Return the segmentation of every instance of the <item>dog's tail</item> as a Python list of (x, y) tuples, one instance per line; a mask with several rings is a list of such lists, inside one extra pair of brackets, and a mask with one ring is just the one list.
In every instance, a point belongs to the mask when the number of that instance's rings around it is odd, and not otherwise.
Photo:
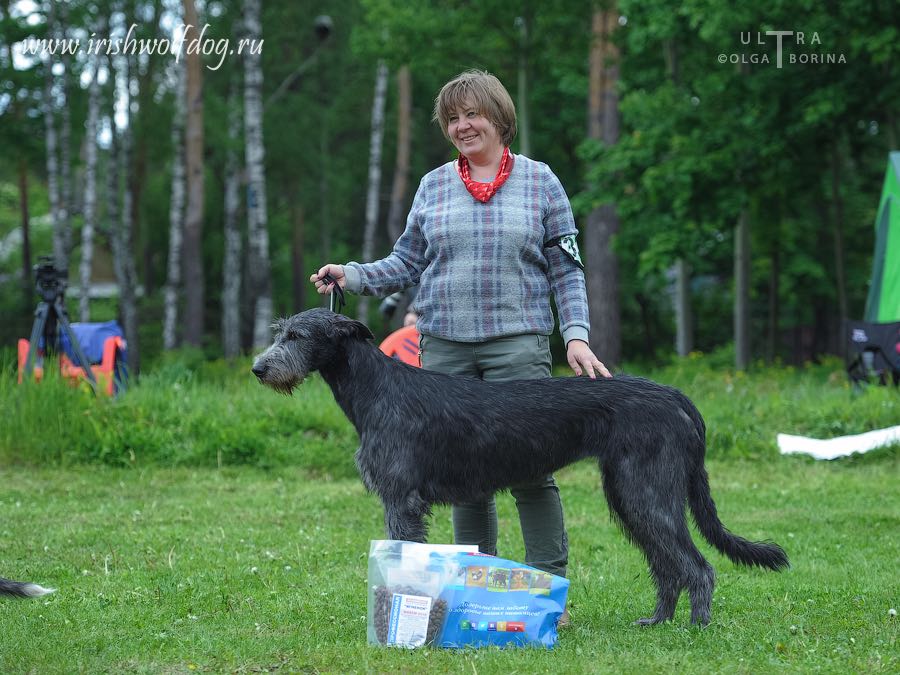
[(55, 591), (55, 589), (43, 587), (37, 584), (24, 582), (19, 582), (6, 579), (0, 577), (0, 596), (29, 597), (38, 597)]
[(783, 549), (773, 542), (751, 542), (730, 532), (719, 520), (715, 504), (712, 498), (706, 469), (702, 465), (693, 473), (688, 490), (688, 502), (695, 521), (700, 532), (708, 542), (735, 563), (771, 569), (776, 571), (789, 567), (788, 557)]
[(678, 390), (674, 390), (680, 399), (682, 409), (692, 421), (697, 435), (696, 455), (692, 457), (694, 463), (694, 470), (690, 472), (688, 488), (688, 503), (699, 531), (709, 543), (735, 563), (771, 569), (776, 571), (789, 567), (789, 560), (784, 550), (773, 542), (751, 542), (730, 532), (720, 521), (712, 496), (704, 463), (706, 445), (705, 436), (706, 428), (702, 417), (694, 404)]

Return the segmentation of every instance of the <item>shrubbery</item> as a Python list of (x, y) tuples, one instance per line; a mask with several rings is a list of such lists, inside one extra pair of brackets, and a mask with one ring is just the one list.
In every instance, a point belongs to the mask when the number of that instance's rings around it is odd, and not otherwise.
[(329, 390), (319, 378), (312, 378), (292, 397), (280, 396), (258, 385), (249, 370), (249, 361), (230, 365), (224, 362), (194, 363), (188, 360), (164, 363), (117, 399), (95, 398), (86, 386), (72, 389), (52, 374), (39, 383), (17, 386), (14, 372), (5, 372), (0, 380), (0, 405), (6, 413), (0, 436), (0, 454), (6, 461), (61, 464), (96, 462), (114, 465), (142, 465), (150, 463), (205, 466), (248, 464), (263, 467), (298, 463), (317, 473), (340, 476), (354, 473), (355, 433), (335, 404)]
[[(354, 475), (353, 454), (358, 444), (355, 432), (335, 403), (329, 390), (318, 376), (311, 377), (292, 397), (284, 397), (258, 385), (250, 372), (247, 358), (238, 362), (204, 361), (200, 353), (179, 352), (161, 362), (119, 399), (95, 398), (87, 388), (70, 388), (51, 372), (42, 383), (17, 385), (15, 371), (7, 367), (0, 377), (0, 409), (4, 410), (0, 433), (0, 458), (7, 463), (48, 464), (99, 463), (124, 466), (155, 464), (201, 466), (242, 465), (261, 466), (302, 465), (315, 475), (339, 477)], [(836, 360), (803, 368), (759, 366), (747, 374), (718, 367), (718, 357), (695, 355), (644, 375), (680, 388), (694, 400), (707, 422), (709, 456), (775, 457), (775, 435), (780, 432), (825, 438), (891, 426), (900, 418), (900, 399), (895, 389), (881, 387), (853, 390), (847, 382), (841, 363)]]

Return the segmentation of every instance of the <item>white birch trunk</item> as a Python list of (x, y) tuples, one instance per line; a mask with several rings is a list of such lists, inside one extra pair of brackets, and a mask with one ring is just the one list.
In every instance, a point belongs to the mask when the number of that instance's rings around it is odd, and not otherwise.
[(124, 117), (124, 127), (119, 138), (117, 159), (118, 163), (115, 188), (118, 193), (119, 182), (124, 186), (122, 193), (121, 211), (117, 209), (119, 217), (118, 222), (111, 221), (111, 227), (117, 279), (120, 291), (120, 312), (127, 344), (128, 366), (133, 375), (137, 375), (139, 368), (138, 320), (136, 302), (136, 279), (134, 257), (132, 247), (132, 198), (130, 187), (132, 128), (132, 115), (130, 89), (130, 64), (127, 57), (122, 57), (121, 61), (123, 70), (123, 89), (115, 88), (117, 97), (123, 101)]
[[(379, 210), (379, 200), (381, 177), (381, 161), (384, 126), (385, 105), (388, 74), (387, 66), (383, 60), (379, 60), (376, 72), (375, 89), (372, 109), (369, 164), (364, 236), (362, 254), (362, 260), (367, 262), (373, 259), (374, 251), (375, 235)], [(359, 321), (368, 322), (369, 296), (360, 296), (357, 314)]]
[(53, 58), (48, 55), (45, 67), (45, 72), (43, 96), (43, 109), (48, 185), (48, 194), (53, 234), (53, 253), (54, 261), (58, 268), (62, 270), (62, 264), (66, 258), (64, 242), (61, 231), (59, 177), (57, 140), (55, 119), (54, 82), (54, 77), (52, 73), (53, 63)]
[[(70, 83), (71, 58), (67, 55), (63, 55), (63, 60), (61, 112), (60, 139), (60, 234), (63, 253), (63, 260), (59, 265), (59, 269), (64, 270), (68, 276), (69, 259), (72, 249), (72, 228), (71, 219), (72, 209), (71, 146)], [(61, 37), (65, 37), (65, 32), (61, 29), (59, 33)]]
[[(61, 62), (55, 55), (47, 54), (44, 88), (44, 114), (47, 160), (49, 201), (53, 226), (53, 255), (56, 269), (67, 274), (71, 235), (67, 231), (68, 219), (66, 198), (69, 193), (64, 184), (68, 175), (67, 168), (60, 166), (59, 147), (64, 141), (57, 135), (56, 122), (56, 111), (61, 108), (63, 115), (68, 116), (65, 99), (61, 102), (57, 100), (59, 96), (65, 97), (65, 87), (60, 92), (55, 86), (56, 77), (53, 73), (54, 64)], [(63, 37), (55, 2), (47, 2), (48, 39), (53, 40)], [(65, 153), (62, 164), (66, 163), (67, 153)], [(66, 130), (61, 133), (67, 136)]]
[(183, 61), (174, 64), (176, 75), (175, 110), (172, 126), (172, 144), (173, 150), (172, 173), (169, 218), (170, 222), (167, 267), (167, 279), (164, 291), (164, 309), (163, 346), (166, 351), (176, 348), (178, 338), (176, 329), (178, 314), (179, 295), (181, 286), (183, 228), (184, 222), (185, 178), (184, 126), (186, 103), (186, 85)]
[[(185, 63), (186, 77), (186, 129), (185, 134), (186, 202), (182, 256), (186, 263), (183, 268), (185, 291), (184, 343), (196, 347), (202, 347), (205, 324), (204, 314), (205, 279), (202, 261), (202, 236), (205, 199), (204, 180), (203, 66), (201, 54), (195, 51), (186, 53)], [(184, 23), (192, 27), (185, 35), (187, 41), (199, 38), (199, 20), (194, 0), (183, 0)]]
[[(247, 197), (249, 268), (249, 288), (253, 310), (253, 348), (261, 348), (269, 345), (273, 312), (267, 219), (265, 168), (264, 163), (262, 84), (261, 54), (249, 49), (244, 55), (244, 100), (245, 158), (248, 181)], [(251, 40), (261, 40), (260, 0), (244, 0), (245, 36)]]
[[(119, 225), (119, 217), (120, 181), (118, 160), (120, 140), (115, 119), (115, 102), (112, 113), (109, 117), (111, 136), (107, 170), (106, 219), (105, 233), (108, 237), (112, 254), (114, 273), (119, 289), (120, 303), (122, 298), (124, 279), (123, 256), (120, 248), (121, 238), (118, 233)], [(117, 88), (115, 84), (116, 75), (110, 59), (109, 64), (109, 78), (113, 83), (112, 87), (113, 101), (115, 101), (117, 94)]]
[(81, 235), (81, 257), (79, 274), (81, 291), (79, 302), (79, 317), (81, 322), (90, 322), (90, 295), (94, 232), (95, 228), (97, 191), (96, 186), (97, 151), (97, 123), (99, 112), (99, 101), (100, 95), (98, 79), (100, 56), (94, 56), (91, 83), (89, 89), (88, 116), (85, 125), (85, 174), (84, 219)]
[(236, 150), (239, 146), (241, 121), (240, 108), (234, 86), (229, 95), (228, 149), (226, 154), (225, 181), (224, 227), (225, 245), (223, 264), (222, 327), (223, 351), (226, 358), (234, 358), (240, 354), (240, 300), (242, 243), (238, 216), (240, 205), (239, 187), (241, 169)]

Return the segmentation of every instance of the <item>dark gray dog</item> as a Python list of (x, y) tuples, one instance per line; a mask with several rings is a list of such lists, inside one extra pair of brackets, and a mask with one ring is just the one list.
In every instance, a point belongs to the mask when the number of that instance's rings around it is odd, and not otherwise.
[(644, 553), (657, 588), (656, 612), (638, 624), (655, 624), (672, 618), (680, 592), (686, 588), (691, 600), (691, 622), (709, 623), (715, 572), (693, 543), (686, 523), (685, 506), (687, 502), (701, 533), (710, 543), (736, 563), (779, 570), (789, 565), (785, 552), (774, 543), (753, 543), (730, 533), (719, 521), (704, 466), (705, 424), (695, 406), (680, 391), (643, 379), (618, 375), (613, 379), (555, 378), (494, 383), (424, 371), (384, 356), (370, 341), (373, 337), (364, 324), (323, 309), (314, 309), (277, 322), (275, 343), (255, 360), (252, 371), (262, 383), (282, 393), (291, 393), (311, 371), (319, 371), (361, 438), (355, 460), (366, 487), (383, 500), (387, 535), (391, 539), (425, 542), (430, 505), (476, 501), (511, 486), (544, 476), (588, 456), (599, 460), (605, 495), (615, 520)]
[(32, 583), (21, 582), (0, 578), (0, 596), (27, 597), (37, 597), (54, 592), (55, 589), (45, 588), (39, 585)]

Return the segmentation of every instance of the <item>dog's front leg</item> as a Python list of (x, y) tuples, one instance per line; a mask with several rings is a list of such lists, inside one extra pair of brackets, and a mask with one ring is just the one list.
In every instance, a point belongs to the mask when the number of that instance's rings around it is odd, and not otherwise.
[(384, 500), (386, 534), (389, 539), (424, 543), (427, 539), (427, 527), (424, 519), (430, 514), (430, 504), (423, 499), (415, 489), (396, 500)]

